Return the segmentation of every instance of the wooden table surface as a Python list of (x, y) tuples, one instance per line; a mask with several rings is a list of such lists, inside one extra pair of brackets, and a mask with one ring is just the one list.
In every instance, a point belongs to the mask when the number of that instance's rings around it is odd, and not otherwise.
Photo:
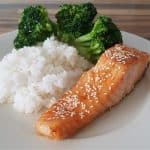
[[(99, 14), (103, 14), (106, 15), (111, 16), (114, 21), (119, 27), (122, 30), (129, 32), (134, 33), (143, 37), (150, 39), (150, 0), (91, 0), (91, 2), (93, 2), (97, 8)], [(0, 34), (11, 31), (17, 29), (18, 20), (23, 9), (25, 7), (32, 4), (42, 4), (48, 9), (50, 17), (54, 20), (54, 15), (56, 12), (60, 4), (70, 2), (70, 3), (87, 2), (84, 0), (33, 0), (0, 0)]]

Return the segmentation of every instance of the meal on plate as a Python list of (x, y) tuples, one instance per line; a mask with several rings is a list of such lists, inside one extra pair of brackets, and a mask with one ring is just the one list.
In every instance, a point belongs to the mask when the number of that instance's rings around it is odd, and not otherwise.
[(41, 112), (43, 109), (47, 109), (41, 115), (36, 124), (36, 129), (39, 134), (47, 136), (54, 139), (62, 139), (70, 137), (76, 134), (78, 131), (104, 112), (121, 101), (121, 99), (131, 92), (138, 80), (140, 80), (144, 73), (150, 61), (150, 55), (146, 53), (133, 48), (129, 48), (123, 44), (121, 32), (109, 16), (97, 15), (97, 11), (95, 7), (92, 3), (85, 3), (81, 4), (62, 4), (55, 16), (57, 21), (55, 22), (49, 18), (47, 10), (42, 5), (29, 6), (23, 10), (19, 23), (16, 37), (14, 40), (14, 46), (15, 48), (0, 61), (0, 103), (12, 103), (16, 110), (25, 113)]

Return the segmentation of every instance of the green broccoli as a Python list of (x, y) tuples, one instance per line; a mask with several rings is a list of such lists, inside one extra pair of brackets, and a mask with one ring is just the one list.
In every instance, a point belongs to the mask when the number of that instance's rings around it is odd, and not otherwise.
[(81, 55), (93, 63), (96, 63), (99, 57), (106, 49), (110, 47), (116, 43), (122, 43), (122, 38), (121, 33), (117, 27), (112, 21), (111, 18), (104, 16), (99, 16), (96, 20), (92, 29), (90, 32), (77, 38), (73, 43), (73, 44), (77, 49), (80, 55)]
[(17, 48), (22, 48), (24, 46), (29, 46), (35, 44), (30, 37), (26, 37), (22, 32), (19, 32), (16, 37), (14, 41), (14, 44), (15, 48), (19, 49)]
[(18, 34), (15, 40), (14, 39), (14, 44), (17, 49), (22, 47), (25, 46), (29, 46), (34, 45), (39, 42), (43, 41), (48, 37), (55, 33), (56, 27), (55, 27), (56, 25), (49, 19), (47, 10), (42, 6), (38, 5), (36, 6), (30, 6), (24, 9), (23, 13), (22, 14), (20, 22), (18, 26)]
[(57, 35), (58, 37), (61, 41), (69, 43), (70, 42), (75, 38), (76, 38), (90, 31), (92, 26), (92, 22), (94, 18), (97, 13), (96, 9), (92, 3), (84, 3), (82, 4), (65, 4), (61, 6), (60, 5), (60, 10), (58, 11), (56, 15), (58, 27), (58, 31)]

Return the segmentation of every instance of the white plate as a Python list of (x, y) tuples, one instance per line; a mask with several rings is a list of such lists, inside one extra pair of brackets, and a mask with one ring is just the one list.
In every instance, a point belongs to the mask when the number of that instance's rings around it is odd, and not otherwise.
[[(120, 150), (123, 149), (139, 149), (143, 150), (146, 149), (150, 149), (150, 69), (148, 69), (144, 78), (136, 87), (132, 93), (121, 102), (118, 106), (114, 107), (111, 111), (106, 113), (98, 119), (85, 129), (81, 131), (78, 135), (70, 139), (62, 141), (55, 141), (36, 135), (34, 128), (35, 120), (36, 122), (37, 116), (35, 115), (26, 115), (16, 112), (12, 107), (5, 104), (0, 106), (0, 149), (5, 150), (11, 149), (9, 150), (16, 149), (20, 150), (23, 149), (32, 149), (39, 150), (37, 149), (48, 150), (65, 150), (69, 149), (72, 150), (76, 149), (80, 150), (87, 149), (85, 150), (94, 149), (103, 149), (101, 150), (110, 149)], [(126, 32), (122, 32), (123, 36), (124, 43), (130, 46), (150, 52), (150, 43), (149, 41), (132, 34)], [(13, 40), (17, 32), (9, 32), (11, 33), (4, 34), (0, 36), (0, 54), (1, 58), (12, 49), (13, 45)]]

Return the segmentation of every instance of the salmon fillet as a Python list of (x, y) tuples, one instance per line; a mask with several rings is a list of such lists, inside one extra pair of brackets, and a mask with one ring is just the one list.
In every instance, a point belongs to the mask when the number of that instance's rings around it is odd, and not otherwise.
[(82, 128), (88, 124), (99, 115), (114, 105), (120, 102), (122, 98), (130, 92), (133, 88), (135, 84), (142, 76), (150, 60), (150, 55), (146, 53), (133, 48), (129, 48), (123, 45), (118, 44), (106, 51), (102, 55), (95, 66), (81, 76), (79, 80), (74, 87), (70, 90), (66, 92), (62, 98), (45, 112), (41, 114), (39, 119), (36, 124), (36, 130), (42, 135), (47, 136), (54, 139), (62, 139), (70, 137), (77, 133), (78, 130)]

